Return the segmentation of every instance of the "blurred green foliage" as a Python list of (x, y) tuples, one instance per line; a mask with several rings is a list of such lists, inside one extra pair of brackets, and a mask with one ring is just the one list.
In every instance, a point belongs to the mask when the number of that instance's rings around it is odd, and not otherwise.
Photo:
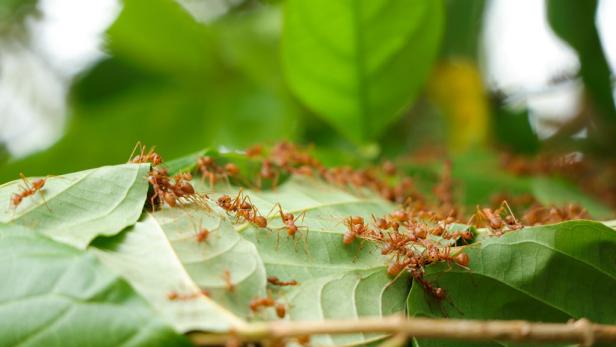
[[(481, 82), (479, 64), (481, 30), (487, 2), (483, 0), (394, 1), (386, 0), (303, 1), (299, 0), (271, 1), (245, 0), (231, 7), (227, 14), (202, 22), (174, 0), (123, 0), (121, 12), (105, 34), (107, 56), (82, 73), (73, 81), (69, 96), (69, 119), (63, 138), (47, 150), (0, 165), (0, 181), (14, 179), (20, 171), (30, 175), (55, 174), (125, 161), (137, 140), (156, 147), (167, 160), (208, 147), (242, 148), (257, 143), (270, 143), (284, 139), (317, 144), (317, 154), (326, 164), (356, 164), (380, 157), (391, 157), (428, 146), (447, 147), (460, 153), (477, 146), (497, 144), (517, 152), (533, 154), (544, 146), (531, 127), (527, 110), (512, 110)], [(575, 48), (581, 59), (581, 78), (597, 112), (587, 112), (589, 120), (581, 123), (605, 150), (613, 140), (615, 115), (608, 67), (593, 23), (597, 1), (580, 2), (548, 2), (549, 20), (555, 31)], [(18, 24), (38, 9), (35, 0), (1, 2), (0, 15)], [(425, 94), (428, 85), (437, 86), (441, 100)], [(464, 62), (466, 74), (452, 68), (451, 62)]]
[[(548, 18), (552, 28), (562, 38), (577, 52), (581, 64), (579, 73), (586, 89), (587, 94), (591, 102), (591, 107), (596, 111), (584, 122), (580, 122), (581, 125), (589, 125), (591, 142), (605, 152), (613, 155), (613, 149), (616, 144), (616, 108), (613, 96), (610, 68), (606, 59), (595, 23), (596, 12), (599, 0), (578, 1), (574, 0), (548, 0)], [(573, 128), (572, 131), (577, 131), (581, 128)]]

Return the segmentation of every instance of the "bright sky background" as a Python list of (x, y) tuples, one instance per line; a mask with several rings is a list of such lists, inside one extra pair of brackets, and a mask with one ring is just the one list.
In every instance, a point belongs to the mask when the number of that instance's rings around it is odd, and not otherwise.
[[(0, 50), (0, 71), (9, 71), (0, 75), (0, 140), (8, 141), (9, 149), (16, 156), (24, 155), (49, 146), (61, 136), (66, 113), (64, 101), (70, 78), (102, 56), (102, 33), (121, 10), (117, 0), (40, 0), (43, 20), (30, 23), (35, 31), (32, 47), (14, 47), (10, 50)], [(487, 84), (515, 93), (517, 102), (530, 106), (538, 131), (543, 135), (549, 135), (550, 129), (539, 125), (543, 119), (568, 117), (575, 113), (579, 99), (580, 87), (570, 83), (549, 93), (539, 93), (554, 76), (568, 72), (575, 72), (579, 64), (575, 53), (552, 33), (546, 22), (544, 0), (491, 0), (489, 4), (484, 30), (484, 66)], [(614, 72), (616, 69), (616, 1), (602, 0), (597, 21), (604, 46)], [(223, 0), (182, 0), (185, 6), (195, 13), (202, 12), (204, 7), (199, 5), (205, 1), (216, 4)], [(217, 9), (221, 14), (226, 9)]]

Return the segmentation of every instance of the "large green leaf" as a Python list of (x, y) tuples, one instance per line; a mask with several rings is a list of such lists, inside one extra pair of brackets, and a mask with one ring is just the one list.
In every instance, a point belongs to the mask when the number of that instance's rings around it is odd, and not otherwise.
[(289, 0), (285, 4), (282, 44), (283, 68), (290, 87), (301, 100), (344, 135), (357, 142), (375, 139), (389, 125), (398, 118), (418, 93), (429, 71), (440, 41), (443, 17), (442, 1), (353, 0), (335, 1), (320, 0), (314, 1)]
[(0, 290), (0, 346), (172, 346), (189, 345), (187, 341), (165, 324), (147, 304), (125, 281), (113, 275), (101, 266), (94, 256), (73, 248), (53, 241), (34, 232), (3, 230), (0, 226), (0, 272), (2, 279)]
[(145, 164), (124, 164), (98, 168), (65, 175), (48, 177), (46, 183), (41, 191), (30, 197), (26, 198), (16, 207), (10, 206), (11, 196), (20, 191), (20, 187), (26, 184), (21, 180), (13, 181), (0, 186), (0, 201), (6, 202), (8, 208), (0, 210), (0, 223), (20, 225), (43, 233), (57, 240), (84, 249), (90, 241), (99, 235), (114, 235), (126, 227), (135, 223), (141, 214), (146, 197), (148, 186), (146, 176), (150, 166)]
[[(180, 331), (200, 330), (213, 331), (226, 331), (243, 323), (243, 319), (249, 317), (249, 303), (252, 298), (265, 296), (266, 275), (264, 267), (254, 245), (240, 237), (225, 217), (220, 214), (193, 207), (168, 209), (145, 215), (144, 219), (122, 234), (110, 239), (97, 240), (91, 249), (106, 265), (123, 276)], [(205, 242), (197, 242), (196, 236), (201, 227), (208, 228), (211, 234)], [(231, 292), (227, 291), (223, 273), (229, 271), (235, 290)], [(180, 299), (170, 300), (167, 296), (172, 292), (177, 293)], [(210, 298), (203, 294), (203, 290), (208, 291)]]
[[(445, 289), (448, 297), (440, 303), (425, 292), (419, 283), (414, 283), (408, 298), (408, 312), (414, 316), (443, 317), (473, 319), (516, 319), (552, 322), (565, 322), (570, 318), (578, 319), (583, 317), (597, 323), (616, 324), (616, 296), (616, 232), (600, 223), (585, 221), (574, 221), (553, 225), (529, 228), (507, 234), (500, 238), (491, 238), (474, 245), (465, 247), (464, 252), (470, 256), (470, 271), (445, 264), (428, 265), (425, 279)], [(426, 341), (420, 345), (442, 345), (442, 342)], [(463, 345), (449, 342), (448, 346)]]

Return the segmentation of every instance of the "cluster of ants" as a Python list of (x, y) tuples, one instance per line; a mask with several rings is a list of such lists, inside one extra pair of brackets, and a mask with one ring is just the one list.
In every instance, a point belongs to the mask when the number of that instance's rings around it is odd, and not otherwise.
[[(268, 219), (261, 214), (253, 203), (248, 195), (244, 194), (241, 188), (234, 198), (226, 194), (221, 195), (216, 201), (217, 205), (235, 218), (236, 223), (248, 222), (260, 228), (268, 228)], [(300, 232), (300, 228), (306, 228), (297, 225), (297, 221), (301, 218), (303, 220), (306, 211), (296, 215), (289, 212), (284, 212), (280, 204), (276, 203), (268, 213), (268, 216), (277, 209), (282, 225), (282, 229), (287, 232), (287, 236), (295, 240), (296, 234)], [(280, 235), (276, 233), (278, 245)], [(307, 230), (304, 234), (306, 239), (308, 235)]]
[(446, 297), (445, 289), (433, 285), (423, 278), (426, 264), (438, 262), (446, 262), (467, 269), (470, 262), (470, 257), (461, 251), (452, 253), (452, 246), (462, 243), (467, 245), (476, 237), (469, 226), (486, 227), (492, 235), (499, 236), (508, 231), (518, 230), (523, 227), (514, 216), (506, 202), (502, 203), (498, 209), (484, 208), (477, 207), (477, 211), (470, 219), (465, 229), (456, 231), (454, 227), (456, 210), (452, 210), (445, 214), (439, 211), (425, 209), (425, 204), (407, 202), (401, 209), (379, 218), (372, 216), (372, 224), (368, 223), (360, 216), (347, 217), (344, 221), (346, 228), (342, 241), (344, 245), (350, 245), (358, 238), (364, 241), (370, 241), (377, 245), (382, 255), (390, 257), (391, 261), (388, 266), (387, 271), (390, 276), (398, 276), (404, 269), (431, 295), (439, 301)]
[[(134, 163), (151, 163), (151, 168), (147, 177), (148, 181), (152, 187), (153, 194), (150, 197), (150, 204), (153, 210), (165, 203), (170, 207), (176, 207), (182, 198), (199, 204), (203, 206), (207, 206), (203, 200), (208, 196), (197, 194), (191, 182), (193, 178), (191, 173), (187, 172), (181, 172), (170, 178), (168, 169), (160, 166), (163, 162), (162, 157), (156, 152), (154, 146), (146, 153), (146, 146), (138, 142), (133, 150), (131, 154), (129, 162)], [(133, 157), (134, 151), (140, 149), (139, 154)]]
[(332, 184), (344, 187), (351, 186), (370, 189), (378, 193), (387, 200), (400, 203), (409, 197), (418, 198), (418, 194), (414, 189), (411, 179), (407, 177), (401, 178), (398, 183), (393, 185), (389, 184), (388, 179), (397, 174), (397, 168), (391, 161), (384, 162), (381, 168), (354, 169), (348, 166), (327, 168), (310, 154), (310, 148), (303, 149), (294, 144), (286, 142), (282, 142), (273, 146), (267, 155), (261, 146), (257, 145), (247, 149), (245, 153), (247, 157), (261, 160), (261, 166), (256, 181), (257, 188), (261, 188), (263, 180), (270, 180), (274, 189), (282, 173), (309, 176), (317, 176)]

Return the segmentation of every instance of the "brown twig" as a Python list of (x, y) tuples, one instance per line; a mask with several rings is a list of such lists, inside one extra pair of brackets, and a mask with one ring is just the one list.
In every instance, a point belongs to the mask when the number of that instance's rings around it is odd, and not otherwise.
[[(505, 341), (547, 343), (561, 342), (578, 343), (584, 346), (589, 346), (596, 342), (616, 342), (616, 325), (607, 325), (595, 324), (585, 319), (563, 323), (537, 323), (525, 321), (487, 321), (446, 319), (406, 318), (402, 316), (395, 315), (383, 318), (365, 318), (357, 320), (292, 321), (278, 321), (247, 324), (232, 334), (244, 342), (251, 342), (270, 340), (279, 340), (301, 336), (328, 334), (348, 334), (366, 332), (404, 335), (419, 338), (431, 338), (472, 341)], [(189, 333), (190, 338), (195, 345), (202, 346), (223, 344), (229, 338), (230, 334), (221, 334), (197, 332)]]

